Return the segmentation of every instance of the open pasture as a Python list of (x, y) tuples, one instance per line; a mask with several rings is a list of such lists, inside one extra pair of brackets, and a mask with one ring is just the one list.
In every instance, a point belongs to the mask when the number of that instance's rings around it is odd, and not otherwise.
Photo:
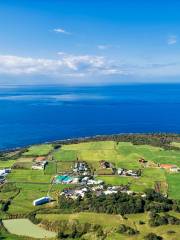
[(60, 162), (57, 162), (57, 173), (71, 172), (74, 166), (74, 162), (66, 161), (68, 162), (61, 161), (63, 162), (58, 161)]
[(76, 161), (77, 159), (77, 153), (78, 155), (77, 151), (73, 150), (68, 150), (61, 149), (54, 151), (53, 155), (53, 159), (57, 161)]
[(175, 199), (179, 199), (180, 201), (180, 184), (179, 186), (180, 182), (180, 173), (167, 173), (166, 176), (168, 184), (168, 195), (169, 197)]
[(98, 167), (97, 163), (101, 160), (106, 160), (112, 163), (117, 167), (125, 168), (130, 169), (137, 169), (143, 167), (139, 162), (140, 157), (150, 162), (153, 162), (157, 164), (165, 163), (174, 164), (180, 166), (180, 151), (170, 150), (165, 150), (161, 148), (147, 145), (134, 145), (128, 142), (121, 142), (117, 143), (112, 141), (103, 141), (101, 142), (93, 142), (74, 144), (64, 145), (58, 150), (54, 154), (54, 159), (61, 161), (74, 161), (77, 159), (86, 161), (93, 165), (94, 169)]
[(27, 152), (23, 153), (23, 156), (37, 156), (48, 155), (53, 149), (53, 148), (52, 144), (44, 144), (40, 145), (36, 145), (32, 146), (27, 149)]
[[(126, 215), (126, 219), (125, 219), (120, 215), (116, 215), (97, 213), (88, 213), (80, 212), (82, 213), (66, 214), (38, 214), (36, 217), (39, 219), (46, 219), (50, 221), (54, 221), (57, 220), (61, 221), (63, 220), (72, 222), (73, 220), (77, 220), (81, 223), (101, 224), (99, 225), (103, 226), (103, 229), (108, 233), (108, 237), (105, 239), (112, 240), (125, 240), (123, 239), (132, 240), (140, 240), (144, 239), (144, 236), (151, 232), (155, 233), (158, 235), (162, 236), (164, 240), (168, 240), (172, 239), (175, 240), (179, 240), (179, 238), (180, 230), (178, 225), (165, 225), (157, 227), (150, 227), (148, 223), (148, 213), (136, 214), (132, 214)], [(136, 229), (140, 232), (138, 235), (132, 236), (121, 234), (116, 233), (117, 228), (120, 224), (124, 224)], [(173, 230), (174, 234), (170, 236), (168, 233), (169, 230)], [(142, 226), (139, 222), (139, 221), (143, 221), (144, 223)], [(94, 238), (90, 235), (88, 239), (92, 239)]]
[(48, 163), (45, 167), (44, 174), (47, 175), (53, 175), (57, 173), (57, 171), (56, 162), (48, 162)]
[(51, 176), (49, 175), (45, 175), (43, 170), (33, 170), (17, 169), (13, 169), (11, 173), (7, 176), (7, 178), (9, 182), (20, 182), (29, 183), (33, 182), (40, 183), (50, 183), (51, 179)]
[(51, 203), (36, 207), (33, 206), (33, 200), (40, 198), (47, 195), (49, 191), (50, 196), (55, 200), (57, 199), (57, 193), (62, 190), (66, 187), (70, 186), (68, 185), (59, 185), (43, 184), (22, 183), (16, 183), (16, 187), (20, 189), (20, 193), (13, 199), (10, 206), (9, 207), (8, 213), (14, 213), (12, 214), (19, 213), (27, 213), (35, 210), (36, 209), (50, 207), (53, 202)]
[(12, 167), (15, 162), (16, 164), (16, 160), (8, 160), (2, 161), (1, 159), (0, 164), (0, 169), (5, 168), (11, 168)]

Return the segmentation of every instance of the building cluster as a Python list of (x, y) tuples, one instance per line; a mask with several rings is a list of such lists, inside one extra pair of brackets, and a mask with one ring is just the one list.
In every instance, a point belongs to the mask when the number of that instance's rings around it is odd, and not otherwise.
[(117, 171), (118, 175), (125, 176), (139, 177), (141, 174), (142, 173), (138, 170), (129, 170), (121, 168), (118, 168)]
[(63, 192), (60, 193), (60, 196), (66, 196), (64, 197), (72, 199), (74, 200), (78, 198), (79, 197), (83, 198), (88, 191), (88, 188), (84, 187), (85, 188), (70, 189), (64, 189)]
[(85, 162), (81, 162), (77, 161), (74, 166), (73, 171), (74, 173), (80, 175), (85, 175), (83, 176), (88, 175), (89, 175), (90, 171), (90, 170), (87, 163)]
[(92, 178), (94, 177), (90, 176), (87, 176), (79, 180), (80, 184), (85, 185), (98, 185), (103, 183), (103, 181), (101, 180), (96, 180)]
[(84, 198), (85, 194), (88, 193), (92, 193), (96, 195), (96, 196), (105, 195), (115, 194), (119, 192), (130, 194), (134, 194), (133, 192), (128, 190), (128, 186), (123, 185), (121, 186), (114, 186), (108, 187), (102, 184), (100, 184), (98, 185), (86, 186), (74, 188), (73, 189), (71, 188), (64, 189), (63, 192), (60, 193), (60, 196), (65, 196), (66, 198), (75, 200), (76, 199), (79, 197)]
[(47, 161), (45, 157), (37, 157), (34, 161), (32, 167), (33, 170), (44, 170), (47, 163)]
[(0, 172), (0, 184), (1, 184), (5, 183), (6, 179), (6, 177), (10, 172), (11, 174), (11, 169), (9, 168), (3, 168), (5, 169), (1, 169)]

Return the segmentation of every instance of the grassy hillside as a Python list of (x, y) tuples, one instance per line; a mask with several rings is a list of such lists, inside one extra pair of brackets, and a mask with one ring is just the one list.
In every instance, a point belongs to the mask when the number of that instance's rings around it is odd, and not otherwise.
[[(118, 239), (137, 240), (141, 240), (145, 237), (144, 236), (151, 232), (155, 233), (163, 237), (164, 240), (168, 240), (172, 239), (174, 240), (178, 240), (179, 238), (180, 231), (179, 226), (171, 225), (165, 225), (157, 227), (150, 227), (148, 223), (149, 217), (148, 218), (148, 213), (138, 214), (132, 214), (126, 215), (126, 218), (124, 218), (120, 215), (116, 215), (97, 213), (87, 213), (81, 212), (83, 213), (67, 214), (38, 214), (36, 217), (39, 219), (46, 219), (50, 221), (63, 221), (65, 220), (70, 222), (74, 221), (78, 221), (80, 223), (84, 223), (99, 224), (103, 226), (103, 228), (107, 233), (107, 238), (105, 239), (111, 240)], [(140, 232), (138, 235), (133, 236), (129, 236), (122, 234), (120, 234), (116, 233), (116, 232), (120, 224), (124, 224), (133, 228), (134, 228)], [(167, 233), (170, 231), (170, 230), (175, 232), (171, 235)], [(89, 235), (89, 239), (93, 239), (93, 236)], [(144, 224), (140, 224), (140, 221), (143, 221)], [(178, 217), (180, 217), (180, 214), (178, 214)]]

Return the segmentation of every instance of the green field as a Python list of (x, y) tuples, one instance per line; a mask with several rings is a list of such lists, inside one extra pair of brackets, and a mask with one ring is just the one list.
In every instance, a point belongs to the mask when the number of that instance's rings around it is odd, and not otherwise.
[(92, 164), (97, 167), (98, 165), (98, 161), (102, 160), (106, 160), (112, 163), (117, 167), (136, 169), (142, 167), (138, 160), (143, 157), (148, 161), (151, 161), (155, 163), (163, 163), (176, 164), (180, 167), (180, 151), (170, 150), (165, 150), (160, 148), (147, 145), (133, 145), (132, 143), (126, 142), (114, 143), (116, 142), (110, 141), (105, 142), (92, 142), (75, 144), (63, 145), (59, 150), (54, 153), (54, 159), (62, 161), (74, 161), (78, 156), (78, 159), (86, 161)]
[(43, 145), (38, 145), (32, 146), (28, 148), (27, 152), (26, 152), (22, 155), (27, 156), (40, 156), (49, 154), (51, 150), (52, 152), (53, 148), (52, 144), (41, 144)]
[(70, 172), (71, 172), (74, 165), (74, 162), (66, 161), (68, 162), (60, 161), (58, 162), (57, 163), (57, 173)]
[(180, 174), (178, 173), (174, 173), (176, 174), (167, 174), (167, 177), (168, 187), (169, 185), (168, 189), (168, 193), (169, 197), (170, 197), (174, 199), (180, 199)]
[(172, 146), (180, 148), (180, 142), (172, 142), (171, 145)]
[(16, 187), (20, 189), (20, 193), (13, 199), (9, 208), (8, 213), (26, 213), (36, 210), (34, 209), (43, 208), (49, 206), (50, 206), (54, 203), (53, 202), (48, 204), (37, 207), (34, 207), (33, 204), (33, 200), (40, 198), (44, 196), (47, 196), (48, 191), (51, 189), (51, 195), (55, 200), (56, 198), (56, 193), (62, 190), (66, 187), (69, 187), (66, 185), (55, 185), (52, 189), (50, 184), (32, 184), (28, 183), (28, 184), (19, 183), (15, 185), (17, 186)]
[(57, 171), (56, 162), (48, 162), (48, 163), (45, 167), (44, 174), (47, 175), (52, 175), (56, 174)]
[[(38, 214), (37, 217), (39, 219), (46, 219), (51, 221), (60, 220), (65, 220), (70, 221), (77, 220), (81, 223), (85, 223), (98, 224), (102, 225), (108, 236), (106, 239), (111, 240), (117, 239), (118, 240), (120, 239), (125, 240), (123, 239), (132, 240), (142, 240), (147, 233), (153, 232), (163, 237), (164, 240), (168, 240), (172, 239), (175, 240), (179, 240), (180, 229), (178, 225), (165, 225), (158, 227), (150, 227), (148, 223), (148, 215), (147, 213), (139, 214), (134, 214), (126, 215), (127, 219), (123, 219), (120, 215), (116, 215), (97, 213), (87, 213), (81, 212), (83, 213), (67, 214)], [(115, 233), (117, 228), (120, 224), (124, 224), (136, 229), (141, 232), (139, 234), (131, 237), (126, 235), (120, 234)], [(167, 232), (170, 230), (176, 231), (173, 235), (173, 239)], [(144, 222), (144, 224), (140, 226), (139, 222), (140, 220)], [(90, 234), (89, 239), (91, 240), (95, 239)], [(178, 217), (180, 217), (180, 214), (178, 214)]]
[(16, 160), (8, 160), (4, 161), (0, 161), (0, 168), (8, 168), (12, 167), (15, 162), (16, 164)]
[(63, 148), (59, 150), (58, 150), (53, 153), (53, 158), (58, 161), (76, 161), (77, 159), (77, 151), (71, 150), (63, 150)]
[(13, 169), (11, 173), (11, 174), (8, 175), (7, 180), (11, 182), (22, 182), (26, 183), (30, 182), (43, 183), (50, 183), (51, 179), (51, 176), (49, 175), (45, 175), (43, 170), (32, 170), (16, 169), (18, 170)]

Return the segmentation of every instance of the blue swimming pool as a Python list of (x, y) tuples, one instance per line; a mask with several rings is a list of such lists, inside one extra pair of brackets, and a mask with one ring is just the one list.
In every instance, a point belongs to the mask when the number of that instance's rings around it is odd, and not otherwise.
[(60, 175), (56, 177), (55, 180), (56, 183), (64, 183), (73, 181), (73, 178), (71, 176), (65, 175)]

